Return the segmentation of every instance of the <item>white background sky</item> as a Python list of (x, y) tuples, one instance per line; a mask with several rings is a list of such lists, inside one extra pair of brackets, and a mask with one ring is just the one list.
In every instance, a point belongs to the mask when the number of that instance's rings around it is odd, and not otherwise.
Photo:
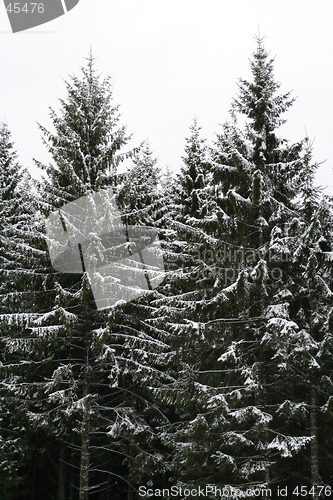
[(281, 128), (281, 135), (292, 141), (300, 140), (307, 133), (313, 141), (314, 161), (326, 161), (318, 170), (317, 183), (328, 187), (326, 192), (333, 194), (333, 70), (333, 32), (332, 28), (333, 4), (331, 0), (181, 0), (80, 0), (79, 4), (67, 14), (40, 27), (12, 35), (4, 4), (0, 1), (0, 121), (7, 120), (18, 151), (20, 163), (36, 173), (32, 157), (46, 163), (49, 158), (41, 139), (36, 121), (50, 129), (48, 106), (59, 109), (58, 97), (66, 98), (64, 81), (71, 74), (78, 75), (92, 44), (93, 53), (97, 58), (96, 67), (101, 74), (112, 76), (114, 87), (114, 102), (121, 105), (122, 121), (133, 136), (134, 145), (148, 138), (161, 167), (167, 164), (174, 170), (178, 171), (192, 118), (196, 115), (202, 128), (202, 135), (212, 142), (220, 124), (227, 120), (232, 98), (236, 96), (238, 77), (250, 78), (249, 59), (255, 48), (254, 36), (259, 32), (267, 37), (265, 43), (272, 56), (276, 56), (275, 78), (282, 83), (281, 92), (292, 90), (297, 101), (286, 115), (288, 123)]

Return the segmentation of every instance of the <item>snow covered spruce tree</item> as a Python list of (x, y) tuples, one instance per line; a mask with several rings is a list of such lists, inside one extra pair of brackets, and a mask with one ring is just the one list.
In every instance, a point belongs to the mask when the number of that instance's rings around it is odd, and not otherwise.
[[(108, 495), (133, 495), (131, 481), (143, 473), (143, 465), (152, 470), (160, 466), (161, 454), (153, 452), (155, 437), (149, 419), (152, 423), (158, 413), (144, 395), (142, 371), (156, 374), (156, 370), (150, 368), (146, 353), (152, 341), (140, 331), (140, 315), (145, 310), (143, 305), (128, 304), (121, 300), (111, 306), (106, 300), (103, 310), (98, 310), (91, 290), (92, 280), (98, 292), (104, 291), (109, 279), (98, 267), (91, 272), (90, 262), (103, 258), (107, 220), (112, 227), (115, 217), (121, 226), (148, 225), (153, 221), (149, 206), (157, 197), (158, 170), (148, 146), (142, 146), (128, 153), (122, 152), (128, 140), (124, 127), (119, 126), (118, 107), (113, 105), (110, 79), (101, 81), (95, 71), (91, 56), (81, 78), (73, 77), (67, 85), (67, 100), (61, 100), (61, 114), (50, 111), (55, 132), (50, 132), (41, 126), (45, 142), (53, 160), (49, 166), (38, 165), (48, 173), (41, 189), (46, 215), (56, 222), (59, 215), (64, 232), (75, 229), (78, 238), (83, 240), (75, 274), (69, 267), (66, 272), (66, 258), (62, 261), (65, 267), (52, 274), (55, 299), (50, 309), (38, 317), (31, 329), (46, 356), (45, 367), (39, 382), (39, 398), (29, 414), (31, 424), (40, 429), (47, 429), (58, 467), (51, 470), (58, 489), (57, 500), (68, 498), (84, 500), (90, 495), (103, 499)], [(126, 174), (117, 176), (117, 168), (126, 156), (132, 166)], [(77, 207), (76, 224), (68, 207)], [(48, 223), (48, 238), (52, 239), (52, 224)], [(74, 203), (84, 198), (86, 206)], [(83, 259), (86, 271), (80, 271)], [(90, 209), (89, 216), (85, 218), (84, 211)], [(102, 216), (97, 197), (103, 206)]]
[[(129, 489), (129, 498), (138, 498), (134, 491), (140, 485), (153, 480), (155, 484), (164, 485), (168, 474), (167, 457), (168, 451), (158, 438), (157, 427), (167, 423), (168, 418), (163, 407), (158, 406), (148, 387), (155, 387), (172, 380), (165, 370), (170, 349), (165, 340), (157, 339), (154, 326), (148, 321), (153, 308), (152, 304), (159, 294), (155, 281), (161, 270), (160, 268), (156, 277), (150, 272), (152, 289), (145, 295), (131, 302), (116, 305), (110, 312), (107, 329), (110, 348), (115, 349), (115, 363), (112, 370), (112, 382), (119, 392), (117, 411), (117, 417), (110, 431), (110, 435), (117, 440), (117, 450), (127, 453), (125, 463), (129, 470), (128, 479), (133, 487)], [(132, 155), (133, 163), (127, 171), (118, 191), (118, 205), (121, 211), (123, 220), (127, 227), (135, 226), (150, 231), (157, 236), (158, 217), (157, 213), (165, 207), (160, 190), (160, 170), (147, 142)], [(154, 250), (157, 256), (162, 255), (159, 243)]]
[[(303, 231), (307, 232), (311, 219), (308, 214), (316, 211), (319, 190), (314, 187), (313, 181), (316, 165), (311, 164), (311, 148), (308, 137), (293, 146), (277, 136), (276, 131), (284, 121), (281, 116), (293, 102), (289, 95), (275, 95), (279, 86), (273, 78), (273, 62), (265, 50), (262, 40), (258, 39), (256, 52), (251, 64), (253, 83), (240, 80), (239, 95), (233, 104), (234, 118), (239, 112), (248, 119), (243, 142), (249, 152), (238, 156), (238, 150), (227, 131), (219, 137), (214, 155), (216, 175), (230, 208), (228, 212), (236, 222), (240, 258), (235, 255), (235, 262), (248, 277), (245, 289), (249, 300), (245, 309), (248, 320), (254, 315), (258, 318), (251, 328), (246, 324), (245, 334), (237, 339), (243, 345), (239, 351), (234, 349), (234, 332), (229, 346), (232, 360), (235, 352), (242, 363), (249, 353), (246, 370), (242, 367), (245, 392), (250, 393), (262, 414), (258, 413), (257, 427), (260, 431), (255, 442), (262, 455), (258, 465), (253, 460), (245, 470), (251, 479), (262, 468), (267, 484), (287, 483), (292, 488), (304, 483), (313, 488), (314, 497), (318, 496), (318, 489), (326, 481), (320, 476), (318, 462), (316, 474), (313, 464), (318, 436), (314, 423), (308, 426), (304, 418), (305, 407), (315, 421), (316, 412), (313, 401), (312, 353), (311, 340), (325, 340), (324, 345), (329, 350), (325, 328), (328, 319), (330, 298), (326, 296), (332, 285), (328, 267), (324, 264), (318, 275), (324, 276), (326, 285), (317, 296), (323, 312), (320, 324), (318, 339), (314, 339), (313, 330), (305, 329), (299, 318), (301, 306), (297, 309), (296, 294), (304, 295), (305, 288), (299, 279), (300, 263), (292, 258)], [(292, 352), (293, 364), (281, 360), (287, 344)], [(331, 226), (330, 210), (326, 209), (323, 224), (326, 228)], [(303, 356), (298, 357), (300, 344), (304, 346)], [(241, 425), (245, 423), (243, 407), (240, 417)], [(323, 361), (322, 376), (328, 368)], [(323, 405), (329, 396), (329, 391), (324, 398)], [(302, 369), (302, 379), (297, 375)], [(307, 289), (308, 299), (312, 292)], [(302, 259), (309, 250), (304, 250)], [(331, 480), (326, 476), (327, 485)]]
[[(176, 244), (182, 245), (183, 257), (194, 252), (206, 272), (197, 277), (196, 281), (160, 300), (160, 308), (155, 317), (165, 318), (168, 305), (166, 328), (174, 337), (175, 356), (180, 364), (176, 381), (160, 391), (164, 401), (174, 405), (182, 419), (163, 431), (162, 435), (165, 442), (173, 447), (175, 477), (186, 484), (207, 482), (229, 486), (286, 485), (293, 488), (301, 483), (315, 488), (331, 481), (328, 474), (324, 480), (325, 463), (320, 464), (319, 444), (317, 419), (318, 405), (314, 396), (312, 372), (316, 372), (317, 387), (323, 376), (327, 393), (322, 401), (326, 412), (327, 435), (331, 435), (329, 411), (330, 394), (328, 374), (331, 344), (329, 331), (330, 275), (328, 260), (316, 280), (316, 298), (322, 305), (318, 339), (299, 321), (302, 314), (300, 302), (294, 299), (295, 294), (309, 296), (312, 292), (305, 288), (307, 272), (305, 252), (295, 254), (305, 261), (303, 275), (294, 255), (295, 248), (309, 229), (311, 208), (307, 194), (312, 193), (312, 202), (317, 198), (312, 176), (317, 166), (311, 164), (311, 150), (307, 139), (293, 145), (277, 136), (277, 130), (284, 121), (281, 116), (292, 104), (291, 94), (277, 95), (279, 86), (274, 80), (273, 63), (265, 49), (262, 39), (257, 39), (257, 48), (251, 62), (253, 82), (240, 80), (238, 98), (233, 101), (231, 122), (224, 125), (211, 152), (211, 166), (207, 169), (209, 182), (207, 199), (201, 194), (196, 217), (191, 219), (192, 238), (183, 237), (187, 233), (185, 224), (179, 225)], [(244, 132), (237, 127), (237, 117), (240, 112), (247, 120)], [(330, 209), (325, 211), (325, 226), (330, 227)], [(307, 325), (316, 310), (307, 308)], [(193, 189), (192, 199), (198, 199), (198, 191)], [(184, 176), (182, 183), (191, 180), (190, 176)], [(319, 349), (324, 341), (325, 355)], [(202, 238), (202, 245), (198, 247), (198, 236)], [(325, 242), (330, 247), (328, 231)], [(210, 279), (211, 289), (206, 290)]]
[(23, 494), (25, 483), (23, 479), (29, 468), (34, 448), (33, 434), (27, 425), (27, 413), (29, 405), (24, 395), (24, 385), (32, 369), (39, 367), (35, 359), (29, 368), (25, 362), (25, 353), (34, 351), (34, 346), (28, 329), (47, 300), (46, 285), (46, 268), (49, 263), (42, 235), (42, 227), (43, 219), (38, 209), (36, 194), (28, 174), (17, 162), (17, 157), (7, 124), (2, 123), (0, 130), (0, 340), (1, 345), (0, 364), (1, 379), (0, 386), (0, 417), (1, 421), (0, 442), (0, 497), (11, 499)]
[(159, 339), (169, 344), (170, 348), (165, 357), (165, 369), (173, 380), (169, 383), (153, 389), (154, 394), (160, 399), (160, 404), (171, 407), (173, 411), (169, 411), (169, 423), (160, 428), (160, 436), (165, 445), (172, 448), (169, 465), (172, 471), (170, 479), (171, 484), (177, 480), (183, 485), (193, 484), (203, 478), (211, 480), (207, 469), (202, 469), (204, 456), (200, 454), (196, 439), (201, 436), (203, 440), (208, 440), (193, 423), (201, 410), (202, 399), (198, 398), (198, 369), (206, 370), (211, 367), (213, 358), (212, 345), (217, 346), (213, 338), (205, 338), (203, 334), (203, 326), (212, 315), (208, 309), (213, 309), (212, 305), (208, 306), (222, 287), (218, 275), (223, 269), (221, 262), (216, 262), (212, 255), (215, 250), (220, 250), (221, 240), (229, 223), (229, 219), (220, 204), (213, 181), (213, 171), (209, 160), (206, 142), (200, 135), (200, 128), (195, 118), (186, 142), (182, 168), (171, 191), (167, 188), (167, 196), (159, 223), (164, 237), (164, 252), (168, 271), (165, 283), (155, 300), (149, 304), (153, 307), (150, 319), (146, 321)]
[(30, 312), (33, 305), (29, 291), (30, 285), (36, 278), (38, 266), (40, 257), (43, 253), (38, 247), (40, 240), (41, 217), (38, 211), (36, 196), (33, 191), (33, 183), (27, 171), (18, 164), (17, 157), (7, 124), (2, 123), (0, 130), (0, 197), (1, 203), (0, 210), (0, 236), (1, 240), (0, 255), (0, 270), (1, 274), (0, 291), (1, 295), (0, 314), (17, 310)]
[[(313, 198), (310, 211), (308, 202), (304, 205), (302, 233), (293, 248), (293, 262), (295, 266), (295, 278), (291, 288), (293, 298), (290, 307), (293, 318), (299, 329), (298, 336), (291, 339), (293, 349), (285, 347), (279, 351), (278, 356), (285, 372), (299, 379), (299, 401), (302, 397), (302, 405), (307, 411), (307, 428), (312, 440), (308, 452), (302, 459), (308, 464), (299, 473), (299, 480), (311, 482), (311, 496), (316, 499), (323, 498), (317, 485), (327, 494), (332, 482), (332, 458), (331, 451), (333, 443), (332, 414), (332, 368), (333, 350), (332, 327), (331, 321), (333, 300), (332, 263), (332, 226), (333, 222), (332, 211), (332, 200), (325, 197), (319, 201)], [(293, 413), (284, 408), (282, 414), (286, 416), (289, 426), (294, 419)], [(278, 330), (277, 325), (274, 325), (269, 341), (273, 340)]]
[(160, 173), (157, 165), (157, 161), (153, 156), (149, 143), (146, 141), (132, 154), (132, 164), (127, 170), (124, 176), (124, 180), (118, 188), (117, 192), (118, 205), (122, 210), (124, 214), (127, 213), (134, 216), (135, 211), (137, 214), (136, 222), (146, 222), (145, 213), (150, 210), (151, 212), (158, 197), (158, 189)]
[[(93, 473), (92, 469), (110, 471), (117, 468), (118, 458), (111, 455), (105, 466), (105, 456), (101, 450), (97, 451), (93, 433), (98, 437), (104, 428), (104, 437), (112, 418), (106, 409), (114, 410), (117, 394), (109, 388), (110, 369), (98, 361), (104, 350), (104, 337), (100, 332), (107, 322), (107, 315), (97, 311), (90, 287), (89, 275), (78, 270), (76, 274), (54, 273), (56, 295), (53, 309), (39, 317), (34, 329), (35, 335), (41, 338), (53, 338), (56, 346), (52, 348), (54, 353), (48, 365), (48, 383), (43, 385), (41, 403), (31, 415), (31, 419), (39, 426), (46, 425), (58, 441), (57, 453), (59, 458), (58, 478), (59, 500), (69, 495), (73, 498), (87, 499), (91, 488), (88, 477), (101, 489), (115, 481), (107, 474), (100, 478), (98, 472)], [(90, 196), (102, 188), (113, 185), (118, 164), (125, 158), (122, 151), (128, 140), (124, 127), (120, 126), (118, 108), (112, 101), (112, 87), (109, 77), (102, 81), (95, 71), (93, 59), (90, 55), (86, 67), (82, 67), (82, 78), (74, 76), (66, 83), (68, 100), (61, 100), (61, 113), (50, 110), (54, 132), (50, 132), (41, 126), (45, 143), (54, 161), (47, 166), (37, 163), (47, 174), (42, 187), (46, 215), (65, 204), (86, 196)], [(94, 234), (97, 244), (99, 235)]]

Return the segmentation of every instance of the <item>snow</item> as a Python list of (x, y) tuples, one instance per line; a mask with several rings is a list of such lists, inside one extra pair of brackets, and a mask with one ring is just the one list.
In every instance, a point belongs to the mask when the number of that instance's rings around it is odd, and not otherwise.
[[(264, 312), (264, 317), (267, 319), (276, 318), (289, 319), (289, 303), (285, 302), (286, 303), (282, 303), (268, 306)], [(272, 324), (271, 321), (270, 324)]]
[(268, 444), (267, 449), (278, 450), (283, 458), (293, 457), (296, 454), (310, 442), (314, 438), (311, 436), (300, 436), (302, 437), (286, 436), (281, 435), (275, 437), (273, 441)]

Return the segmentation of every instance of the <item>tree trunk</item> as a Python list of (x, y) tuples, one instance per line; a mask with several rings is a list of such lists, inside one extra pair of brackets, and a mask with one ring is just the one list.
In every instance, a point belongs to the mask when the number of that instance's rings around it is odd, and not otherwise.
[(58, 500), (65, 500), (66, 482), (66, 444), (62, 441), (60, 447), (59, 469), (59, 479)]
[(36, 482), (37, 471), (36, 458), (34, 459), (33, 472), (32, 483), (31, 496), (31, 500), (35, 500)]
[(317, 487), (321, 485), (319, 470), (318, 442), (318, 436), (317, 413), (317, 394), (315, 382), (315, 378), (313, 375), (310, 380), (311, 385), (310, 392), (310, 432), (312, 437), (311, 446), (311, 483), (314, 488), (315, 494), (313, 497), (313, 500), (319, 500), (319, 496), (317, 493)]
[[(74, 450), (72, 447), (71, 452), (71, 458), (70, 465), (71, 463), (70, 472), (70, 483), (69, 500), (73, 500), (74, 498), (74, 485), (75, 481), (74, 470)], [(72, 444), (73, 446), (73, 441)]]
[(89, 478), (89, 430), (86, 412), (88, 411), (85, 410), (84, 415), (84, 419), (81, 440), (81, 451), (80, 474), (80, 487), (79, 500), (88, 500)]
[(128, 500), (134, 500), (133, 491), (132, 487), (129, 484), (128, 486)]
[[(268, 403), (267, 401), (268, 397), (267, 390), (267, 375), (266, 371), (267, 361), (267, 357), (263, 349), (263, 346), (260, 346), (260, 352), (259, 356), (260, 362), (260, 368), (259, 377), (261, 388), (259, 399), (259, 404), (263, 411), (267, 412)], [(267, 449), (267, 445), (269, 441), (269, 423), (263, 424), (262, 435), (264, 447), (261, 452), (263, 460), (266, 464), (270, 463), (270, 458), (269, 453)], [(268, 487), (270, 483), (270, 470), (267, 464), (264, 471), (264, 481)], [(261, 316), (263, 309), (261, 299), (260, 304), (261, 309), (260, 312)]]
[(86, 335), (85, 343), (86, 345), (86, 351), (85, 370), (83, 384), (83, 411), (82, 420), (81, 443), (80, 477), (79, 494), (79, 500), (88, 500), (89, 492), (89, 467), (90, 463), (89, 448), (90, 441), (89, 434), (90, 429), (89, 414), (89, 404), (86, 397), (89, 393), (89, 350), (90, 346), (89, 341), (89, 336)]

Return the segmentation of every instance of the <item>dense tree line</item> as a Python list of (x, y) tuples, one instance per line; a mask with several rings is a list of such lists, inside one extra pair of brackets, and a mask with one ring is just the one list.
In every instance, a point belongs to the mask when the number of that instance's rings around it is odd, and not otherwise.
[[(197, 118), (192, 123), (178, 175), (162, 172), (147, 142), (129, 149), (129, 136), (120, 122), (118, 106), (114, 105), (110, 79), (100, 80), (90, 56), (80, 78), (73, 76), (67, 83), (67, 100), (61, 100), (59, 112), (51, 110), (53, 132), (39, 126), (52, 161), (48, 166), (36, 162), (45, 175), (37, 183), (18, 163), (9, 128), (2, 123), (0, 137), (0, 497), (7, 500), (49, 499), (70, 500), (140, 498), (138, 486), (147, 485), (160, 491), (174, 486), (183, 487), (177, 498), (196, 498), (183, 490), (214, 485), (224, 491), (223, 496), (211, 493), (208, 498), (243, 498), (256, 488), (289, 488), (289, 492), (306, 487), (306, 498), (326, 498), (333, 483), (333, 351), (332, 200), (315, 187), (311, 143), (308, 137), (293, 144), (277, 135), (293, 99), (289, 93), (281, 94), (273, 73), (273, 62), (259, 38), (251, 61), (252, 81), (240, 80), (229, 118), (210, 146), (202, 137)], [(165, 272), (142, 264), (142, 251), (135, 245), (121, 262), (131, 293), (135, 293), (138, 274), (147, 278), (147, 291), (128, 301), (122, 299), (98, 308), (94, 286), (107, 295), (117, 284), (99, 269), (92, 271), (89, 263), (107, 253), (103, 227), (113, 223), (115, 206), (127, 238), (119, 246), (130, 247), (129, 234), (158, 234), (158, 240), (148, 239), (156, 258), (163, 254)], [(65, 270), (53, 265), (47, 219), (58, 212), (65, 232), (72, 222), (64, 208), (84, 196), (95, 219), (94, 225), (81, 221), (89, 236), (79, 268)], [(99, 214), (95, 196), (100, 192), (105, 217)], [(126, 173), (118, 173), (123, 161), (127, 166)], [(245, 126), (239, 127), (239, 116), (245, 117)]]

